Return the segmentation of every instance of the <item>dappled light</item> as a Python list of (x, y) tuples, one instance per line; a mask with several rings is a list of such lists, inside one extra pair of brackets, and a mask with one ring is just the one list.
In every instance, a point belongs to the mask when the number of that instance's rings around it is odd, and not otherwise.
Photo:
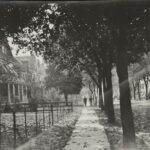
[(47, 2), (20, 2), (0, 3), (0, 150), (10, 149), (25, 150), (37, 149), (42, 150), (74, 150), (78, 149), (97, 150), (117, 150), (121, 149), (128, 150), (140, 149), (145, 150), (150, 149), (150, 92), (150, 2), (146, 1), (126, 1), (122, 2), (118, 1), (101, 1)]

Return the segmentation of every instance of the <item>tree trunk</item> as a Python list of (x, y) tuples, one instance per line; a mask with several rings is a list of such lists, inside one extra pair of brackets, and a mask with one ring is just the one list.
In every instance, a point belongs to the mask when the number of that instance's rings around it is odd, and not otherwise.
[(133, 88), (133, 92), (134, 100), (136, 99), (136, 87), (132, 81)]
[(146, 94), (145, 92), (146, 96), (145, 94), (146, 100), (148, 100), (148, 84), (146, 84), (145, 86), (146, 90)]
[(99, 109), (100, 107), (103, 111), (104, 109), (104, 105), (102, 96), (102, 92), (101, 83), (99, 86)]
[(144, 75), (146, 76), (143, 78), (145, 86), (145, 97), (147, 101), (148, 99), (148, 75)]
[(107, 67), (107, 73), (105, 74), (106, 78), (106, 81), (107, 85), (105, 85), (105, 94), (104, 92), (105, 98), (105, 110), (108, 117), (108, 122), (110, 123), (114, 123), (115, 121), (115, 117), (114, 110), (113, 101), (112, 86), (112, 80), (111, 67)]
[(119, 79), (120, 100), (120, 109), (122, 126), (123, 134), (123, 148), (129, 150), (134, 150), (136, 149), (135, 136), (135, 132), (133, 118), (131, 103), (130, 94), (130, 90), (128, 74), (128, 67), (129, 59), (127, 56), (127, 48), (126, 48), (128, 44), (127, 37), (127, 27), (128, 23), (126, 18), (124, 17), (127, 17), (126, 14), (122, 8), (123, 5), (116, 5), (116, 7), (114, 6), (112, 14), (114, 23), (114, 29), (116, 29), (114, 33), (114, 39), (113, 43), (115, 44), (116, 48), (115, 50), (114, 48), (115, 55), (113, 56), (117, 58), (116, 66), (117, 64), (117, 72)]
[(102, 80), (101, 76), (101, 72), (102, 71), (98, 70), (98, 81), (99, 95), (99, 106), (103, 111), (104, 109), (104, 104), (102, 94), (102, 88), (101, 84)]
[(106, 94), (105, 93), (107, 92), (107, 88), (106, 81), (105, 77), (103, 77), (103, 88), (104, 100), (104, 109), (106, 109)]
[(68, 94), (64, 94), (65, 102), (66, 102), (66, 106), (68, 106)]
[(97, 106), (97, 102), (96, 89), (96, 85), (94, 85), (93, 90), (93, 94), (94, 106)]
[(141, 96), (140, 89), (140, 79), (137, 84), (138, 91), (138, 95), (140, 101), (141, 100)]
[(135, 139), (135, 132), (133, 118), (132, 110), (131, 105), (130, 94), (130, 90), (128, 76), (128, 68), (126, 60), (127, 59), (126, 52), (124, 51), (118, 52), (120, 54), (118, 54), (117, 71), (119, 79), (120, 98), (120, 107), (121, 117), (123, 132), (123, 147), (126, 149), (134, 149), (136, 148)]

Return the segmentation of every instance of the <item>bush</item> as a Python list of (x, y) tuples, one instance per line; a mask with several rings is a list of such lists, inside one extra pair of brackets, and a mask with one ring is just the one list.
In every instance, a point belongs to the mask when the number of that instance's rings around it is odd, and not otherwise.
[(32, 99), (29, 103), (29, 107), (31, 112), (35, 112), (37, 109), (37, 103), (35, 99)]
[(6, 103), (4, 107), (4, 111), (5, 113), (12, 112), (12, 109), (9, 104)]
[(49, 89), (49, 91), (47, 95), (47, 100), (45, 101), (49, 102), (54, 101), (56, 102), (57, 101), (61, 101), (62, 99), (61, 100), (61, 95), (59, 91), (54, 88), (50, 88), (52, 89)]

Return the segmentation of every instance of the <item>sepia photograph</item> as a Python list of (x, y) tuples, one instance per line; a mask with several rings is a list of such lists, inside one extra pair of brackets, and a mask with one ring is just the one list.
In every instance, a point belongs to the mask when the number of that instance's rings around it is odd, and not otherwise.
[(146, 0), (93, 0), (89, 1), (0, 1), (0, 150), (150, 150), (150, 1)]

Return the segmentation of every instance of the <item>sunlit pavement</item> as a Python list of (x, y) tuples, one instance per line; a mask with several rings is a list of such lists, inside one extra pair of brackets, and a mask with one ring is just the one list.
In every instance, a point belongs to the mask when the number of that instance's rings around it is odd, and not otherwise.
[(99, 120), (94, 110), (94, 108), (86, 107), (84, 107), (81, 115), (77, 123), (76, 122), (76, 126), (75, 130), (74, 130), (69, 142), (68, 142), (66, 146), (63, 150), (110, 150), (110, 145), (107, 138), (105, 131), (103, 126), (99, 124)]
[[(131, 100), (132, 107), (140, 106), (141, 107), (149, 107), (150, 109), (150, 100)], [(117, 101), (114, 101), (114, 104), (115, 108), (118, 108), (120, 103), (118, 99)]]

